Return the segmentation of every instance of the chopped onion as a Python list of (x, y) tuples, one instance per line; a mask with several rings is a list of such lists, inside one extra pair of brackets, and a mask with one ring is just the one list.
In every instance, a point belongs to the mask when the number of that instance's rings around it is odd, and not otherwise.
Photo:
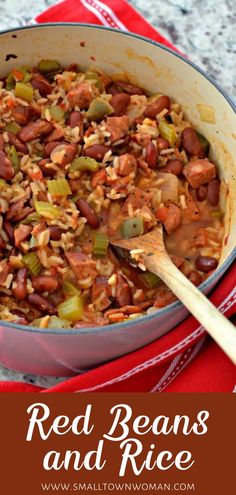
[(164, 179), (162, 183), (158, 185), (158, 189), (162, 191), (162, 195), (161, 200), (164, 203), (168, 201), (173, 201), (173, 202), (177, 201), (178, 195), (179, 181), (177, 177), (173, 174), (169, 173), (165, 173), (159, 172), (157, 175), (159, 180), (160, 179)]
[(201, 104), (197, 104), (197, 108), (199, 112), (201, 120), (204, 122), (215, 124), (216, 123), (215, 116), (215, 112), (213, 107), (208, 105)]

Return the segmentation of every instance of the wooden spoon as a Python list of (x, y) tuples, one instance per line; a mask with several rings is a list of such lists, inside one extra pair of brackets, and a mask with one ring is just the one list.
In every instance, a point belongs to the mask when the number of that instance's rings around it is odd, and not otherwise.
[(165, 249), (161, 224), (145, 235), (129, 239), (122, 239), (110, 241), (111, 245), (126, 250), (126, 257), (129, 257), (129, 261), (135, 262), (130, 251), (135, 250), (143, 250), (140, 254), (140, 262), (150, 271), (156, 274), (173, 292), (178, 298), (203, 326), (207, 331), (232, 361), (236, 365), (236, 329), (232, 323), (201, 293), (199, 289), (192, 284), (173, 263)]

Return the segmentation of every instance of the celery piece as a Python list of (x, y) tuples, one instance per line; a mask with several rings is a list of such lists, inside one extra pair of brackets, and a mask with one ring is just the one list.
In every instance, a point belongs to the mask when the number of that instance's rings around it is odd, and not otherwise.
[(53, 120), (59, 122), (64, 119), (65, 112), (64, 111), (60, 106), (56, 105), (54, 106), (49, 107), (50, 114)]
[(32, 101), (33, 97), (33, 88), (31, 84), (29, 83), (17, 82), (15, 88), (15, 96), (16, 96), (28, 102)]
[(40, 318), (37, 318), (33, 320), (32, 319), (31, 326), (40, 328), (40, 325), (44, 317)]
[(90, 104), (89, 108), (87, 112), (87, 118), (92, 121), (99, 121), (103, 119), (106, 115), (111, 115), (114, 111), (113, 107), (107, 101), (100, 97), (96, 97)]
[(98, 257), (102, 257), (106, 256), (107, 252), (108, 244), (108, 238), (106, 234), (102, 232), (96, 232), (94, 236), (93, 250), (93, 254)]
[(103, 89), (103, 85), (100, 79), (98, 74), (95, 72), (89, 71), (85, 73), (85, 79), (88, 80), (94, 80), (95, 82), (96, 87), (101, 90)]
[(10, 72), (6, 78), (6, 89), (9, 90), (13, 89), (15, 86), (15, 80), (13, 74)]
[(6, 187), (7, 187), (7, 183), (4, 179), (0, 179), (0, 189), (2, 189)]
[(22, 261), (25, 267), (29, 269), (30, 273), (35, 276), (36, 276), (40, 273), (42, 266), (39, 260), (36, 252), (30, 252), (32, 253), (28, 253), (23, 256)]
[(144, 229), (143, 224), (143, 218), (141, 217), (134, 217), (132, 218), (128, 218), (124, 220), (121, 226), (121, 233), (123, 238), (130, 238), (138, 236), (143, 234)]
[(93, 172), (97, 171), (99, 167), (99, 163), (94, 159), (86, 156), (81, 156), (76, 158), (72, 161), (72, 162), (69, 169), (70, 172), (79, 171), (89, 171)]
[(21, 126), (15, 122), (11, 122), (6, 125), (5, 130), (8, 131), (12, 132), (13, 134), (17, 134), (21, 128)]
[(160, 124), (159, 125), (159, 131), (161, 136), (169, 142), (170, 146), (174, 146), (175, 143), (177, 139), (177, 136), (175, 128), (172, 124), (168, 124), (165, 120), (161, 120)]
[(60, 196), (66, 196), (71, 194), (71, 190), (68, 181), (65, 179), (58, 179), (56, 180), (48, 180), (47, 183), (48, 190), (50, 194)]
[(50, 203), (42, 201), (35, 201), (35, 209), (38, 214), (46, 218), (51, 219), (57, 219), (60, 215), (60, 208)]
[(71, 326), (69, 322), (65, 319), (59, 318), (56, 316), (51, 316), (49, 319), (48, 324), (48, 328), (70, 328)]
[(40, 220), (40, 216), (35, 212), (32, 213), (25, 218), (25, 219), (20, 222), (25, 225), (29, 225), (35, 222), (39, 222)]
[(208, 156), (210, 147), (210, 143), (209, 142), (205, 136), (198, 132), (197, 131), (197, 135), (199, 139), (202, 146), (202, 148), (206, 156)]
[(83, 305), (81, 297), (78, 294), (67, 299), (63, 302), (58, 305), (58, 313), (60, 318), (75, 322), (76, 321), (81, 320), (83, 316)]
[(43, 74), (55, 73), (59, 71), (61, 68), (61, 67), (60, 63), (56, 60), (47, 59), (43, 59), (39, 62), (38, 67), (39, 71)]
[(28, 83), (32, 78), (32, 74), (30, 74), (30, 73), (26, 71), (24, 77), (23, 81), (21, 82), (26, 83)]
[(10, 159), (15, 172), (18, 172), (19, 168), (20, 162), (18, 154), (14, 145), (13, 145), (8, 148), (8, 158)]
[(70, 282), (65, 280), (62, 287), (64, 293), (68, 296), (80, 295), (81, 293), (81, 292), (74, 284)]
[(222, 211), (218, 210), (214, 210), (210, 212), (210, 216), (213, 218), (217, 218), (221, 219), (224, 215), (224, 213)]
[(147, 288), (152, 289), (156, 287), (159, 283), (160, 282), (160, 278), (158, 276), (151, 272), (147, 271), (147, 272), (140, 274), (139, 277), (140, 279)]

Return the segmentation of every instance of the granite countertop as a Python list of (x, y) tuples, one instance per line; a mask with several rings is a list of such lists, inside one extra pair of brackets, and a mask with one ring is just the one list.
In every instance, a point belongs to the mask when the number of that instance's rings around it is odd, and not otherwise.
[[(181, 50), (188, 55), (190, 59), (201, 67), (219, 83), (232, 97), (236, 99), (236, 40), (235, 36), (236, 10), (235, 0), (164, 0), (130, 0), (130, 2), (161, 34), (167, 38)], [(38, 2), (30, 2), (26, 0), (0, 0), (0, 30), (25, 25), (39, 13), (57, 2), (53, 0), (42, 0)], [(32, 383), (45, 387), (55, 384), (62, 378), (37, 377), (32, 375), (14, 372), (0, 367), (0, 380), (14, 380)]]

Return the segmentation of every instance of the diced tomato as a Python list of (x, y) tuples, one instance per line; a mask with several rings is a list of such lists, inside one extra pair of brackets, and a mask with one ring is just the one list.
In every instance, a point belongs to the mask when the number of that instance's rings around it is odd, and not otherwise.
[(164, 206), (165, 207), (159, 207), (156, 212), (156, 217), (161, 221), (159, 222), (164, 223), (166, 221), (168, 213), (168, 208)]

